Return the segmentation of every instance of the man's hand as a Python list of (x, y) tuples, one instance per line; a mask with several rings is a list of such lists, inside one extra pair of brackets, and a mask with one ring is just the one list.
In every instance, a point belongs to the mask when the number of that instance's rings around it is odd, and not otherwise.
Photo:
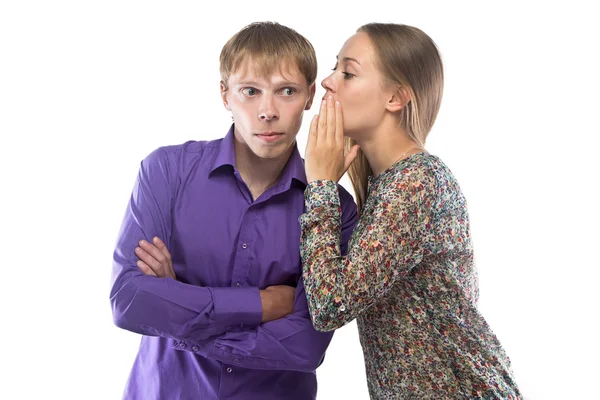
[(138, 257), (140, 259), (137, 264), (144, 274), (154, 276), (160, 278), (164, 278), (168, 277), (176, 279), (172, 263), (171, 255), (166, 246), (159, 237), (153, 237), (153, 244), (141, 239), (139, 246), (135, 249), (135, 253)]
[[(172, 264), (171, 256), (166, 246), (158, 237), (153, 237), (153, 244), (141, 239), (135, 252), (139, 259), (137, 264), (144, 274), (162, 278), (169, 277), (176, 279)], [(262, 317), (262, 322), (266, 322), (281, 318), (293, 312), (296, 288), (285, 285), (268, 286), (265, 290), (260, 290), (260, 295), (263, 312)]]
[(285, 285), (277, 285), (268, 287), (264, 290), (259, 291), (263, 310), (262, 318), (262, 322), (266, 322), (282, 318), (293, 312), (295, 295), (296, 288)]

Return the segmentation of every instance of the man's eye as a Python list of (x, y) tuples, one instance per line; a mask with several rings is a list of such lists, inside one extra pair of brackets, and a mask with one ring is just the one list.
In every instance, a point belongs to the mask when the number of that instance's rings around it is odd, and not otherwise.
[(247, 96), (251, 96), (250, 97), (254, 96), (259, 92), (254, 88), (244, 88), (243, 90), (242, 88), (242, 93)]

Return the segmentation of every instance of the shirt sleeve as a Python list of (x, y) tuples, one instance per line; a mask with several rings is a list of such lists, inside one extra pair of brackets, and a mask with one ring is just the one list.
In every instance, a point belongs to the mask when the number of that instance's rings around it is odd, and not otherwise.
[(333, 181), (313, 181), (306, 187), (305, 196), (307, 212), (300, 217), (302, 231), (301, 242), (301, 255), (303, 263), (303, 275), (311, 317), (317, 330), (326, 331), (336, 329), (350, 322), (382, 296), (400, 279), (422, 260), (424, 252), (423, 239), (425, 230), (429, 228), (435, 184), (433, 177), (421, 168), (413, 168), (399, 175), (391, 192), (386, 195), (385, 200), (378, 201), (372, 208), (365, 208), (352, 237), (347, 256), (342, 256), (339, 243), (340, 219), (339, 198)]
[[(183, 341), (176, 344), (175, 348), (191, 352), (232, 365), (253, 369), (284, 370), (293, 370), (311, 372), (317, 369), (324, 359), (326, 350), (333, 336), (333, 332), (320, 332), (315, 329), (311, 321), (303, 279), (301, 278), (296, 289), (294, 308), (294, 312), (284, 318), (264, 323), (254, 329), (236, 328), (212, 340), (198, 341)], [(349, 194), (340, 187), (340, 195), (342, 199), (343, 208), (341, 228), (341, 247), (345, 249), (358, 218), (355, 203)]]
[(308, 310), (305, 291), (301, 281), (296, 289), (294, 312), (286, 317), (264, 323), (253, 329), (238, 327), (209, 340), (184, 340), (175, 344), (175, 349), (187, 351), (231, 365), (252, 369), (281, 370), (291, 370), (309, 372), (314, 371), (322, 362), (327, 348), (334, 332), (318, 332), (312, 325)]
[(133, 251), (141, 238), (150, 241), (155, 236), (161, 237), (169, 247), (171, 235), (171, 213), (178, 177), (178, 165), (176, 152), (159, 148), (143, 160), (123, 221), (113, 256), (112, 286), (110, 296), (114, 322), (118, 327), (141, 334), (176, 339), (190, 338), (203, 339), (223, 333), (232, 326), (237, 326), (241, 323), (250, 327), (257, 327), (262, 321), (262, 307), (258, 288), (207, 288), (183, 283), (172, 279), (147, 276), (137, 267), (137, 257)]

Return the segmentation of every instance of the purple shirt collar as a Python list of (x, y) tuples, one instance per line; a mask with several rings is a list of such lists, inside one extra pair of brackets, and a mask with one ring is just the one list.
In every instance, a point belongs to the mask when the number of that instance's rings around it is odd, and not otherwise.
[[(307, 184), (304, 166), (304, 161), (300, 155), (296, 143), (289, 159), (276, 186), (288, 189), (291, 185), (292, 180), (296, 180), (306, 186)], [(235, 147), (234, 124), (232, 124), (228, 132), (221, 142), (213, 164), (210, 170), (211, 174), (218, 169), (227, 165), (232, 166), (234, 171), (237, 171), (235, 153)]]

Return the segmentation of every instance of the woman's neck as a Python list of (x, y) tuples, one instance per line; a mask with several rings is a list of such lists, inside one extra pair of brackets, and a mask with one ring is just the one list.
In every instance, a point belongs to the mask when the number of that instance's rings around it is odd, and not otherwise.
[(423, 151), (423, 148), (410, 138), (406, 132), (395, 124), (394, 126), (386, 126), (382, 123), (375, 131), (367, 135), (368, 139), (357, 141), (361, 149), (365, 155), (373, 172), (374, 176), (377, 176), (402, 159), (416, 153)]

